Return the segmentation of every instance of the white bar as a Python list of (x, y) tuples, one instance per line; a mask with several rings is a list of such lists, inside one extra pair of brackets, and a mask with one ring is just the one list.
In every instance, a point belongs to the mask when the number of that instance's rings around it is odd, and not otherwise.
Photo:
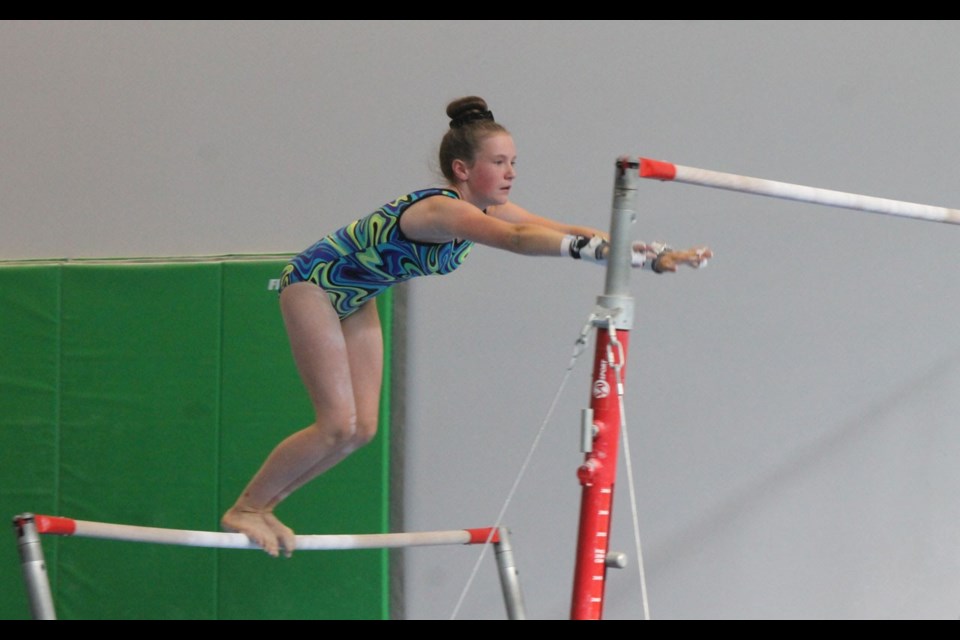
[[(676, 171), (672, 181), (705, 186), (778, 198), (903, 217), (915, 218), (960, 225), (960, 210), (837, 191), (695, 168), (673, 164)], [(644, 175), (643, 177), (670, 181), (670, 178), (660, 175)]]
[[(72, 535), (82, 537), (199, 547), (233, 548), (238, 549), (261, 549), (243, 534), (235, 533), (180, 530), (75, 520), (76, 528)], [(475, 539), (468, 530), (398, 533), (342, 535), (296, 535), (296, 550), (333, 550), (404, 547), (438, 545), (468, 544)]]

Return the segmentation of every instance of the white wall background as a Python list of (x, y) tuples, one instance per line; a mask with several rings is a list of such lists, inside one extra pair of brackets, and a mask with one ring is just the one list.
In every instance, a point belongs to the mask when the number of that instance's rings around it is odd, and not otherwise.
[[(960, 24), (950, 21), (693, 21), (0, 22), (0, 257), (7, 259), (296, 252), (326, 232), (408, 190), (434, 183), (435, 148), (447, 125), (444, 105), (458, 95), (482, 94), (516, 138), (520, 155), (515, 200), (538, 212), (604, 228), (609, 224), (615, 159), (636, 154), (698, 167), (935, 205), (958, 206)], [(660, 277), (638, 272), (630, 283), (638, 305), (627, 377), (626, 415), (651, 616), (655, 619), (957, 618), (960, 613), (960, 392), (956, 227), (674, 184), (643, 181), (635, 237), (684, 245), (710, 243), (717, 255), (707, 270)], [(570, 363), (573, 344), (604, 285), (603, 269), (567, 260), (531, 259), (479, 247), (458, 273), (409, 284), (405, 527), (413, 531), (491, 525), (503, 509), (512, 536), (529, 618), (568, 618), (579, 502), (579, 410), (587, 405), (592, 346), (578, 361), (510, 502), (506, 501)], [(405, 613), (410, 619), (506, 617), (494, 563), (488, 555), (471, 580), (479, 549), (440, 547), (406, 552)], [(608, 578), (605, 619), (643, 619), (627, 478), (617, 486), (612, 547), (630, 553), (631, 565)]]

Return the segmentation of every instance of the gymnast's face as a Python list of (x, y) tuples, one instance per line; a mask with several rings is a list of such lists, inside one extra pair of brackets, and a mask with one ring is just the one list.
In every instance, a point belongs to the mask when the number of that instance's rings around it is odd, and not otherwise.
[(516, 176), (516, 151), (512, 136), (506, 133), (499, 133), (488, 137), (483, 142), (472, 164), (466, 167), (463, 183), (464, 191), (469, 193), (471, 200), (481, 209), (498, 204), (505, 204), (508, 200), (513, 181)]

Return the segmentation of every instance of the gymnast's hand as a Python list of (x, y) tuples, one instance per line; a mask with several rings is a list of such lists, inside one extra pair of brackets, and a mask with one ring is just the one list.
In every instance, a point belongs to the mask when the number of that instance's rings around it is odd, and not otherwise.
[(679, 251), (663, 243), (656, 242), (652, 243), (636, 242), (632, 244), (632, 266), (653, 271), (657, 273), (676, 272), (679, 265), (684, 264), (696, 268), (705, 267), (709, 259), (713, 257), (712, 251), (707, 247), (701, 246)]
[(712, 250), (707, 247), (700, 246), (681, 251), (673, 250), (668, 250), (661, 253), (654, 259), (651, 268), (654, 271), (658, 273), (671, 272), (676, 272), (679, 265), (687, 265), (693, 268), (700, 268), (706, 266), (709, 259), (713, 257)]

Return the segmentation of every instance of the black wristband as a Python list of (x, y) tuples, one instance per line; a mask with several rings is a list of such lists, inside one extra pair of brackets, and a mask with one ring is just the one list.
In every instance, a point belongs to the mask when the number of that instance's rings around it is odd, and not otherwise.
[(570, 244), (569, 251), (572, 258), (577, 259), (581, 259), (581, 250), (590, 243), (590, 239), (581, 235), (577, 235)]

